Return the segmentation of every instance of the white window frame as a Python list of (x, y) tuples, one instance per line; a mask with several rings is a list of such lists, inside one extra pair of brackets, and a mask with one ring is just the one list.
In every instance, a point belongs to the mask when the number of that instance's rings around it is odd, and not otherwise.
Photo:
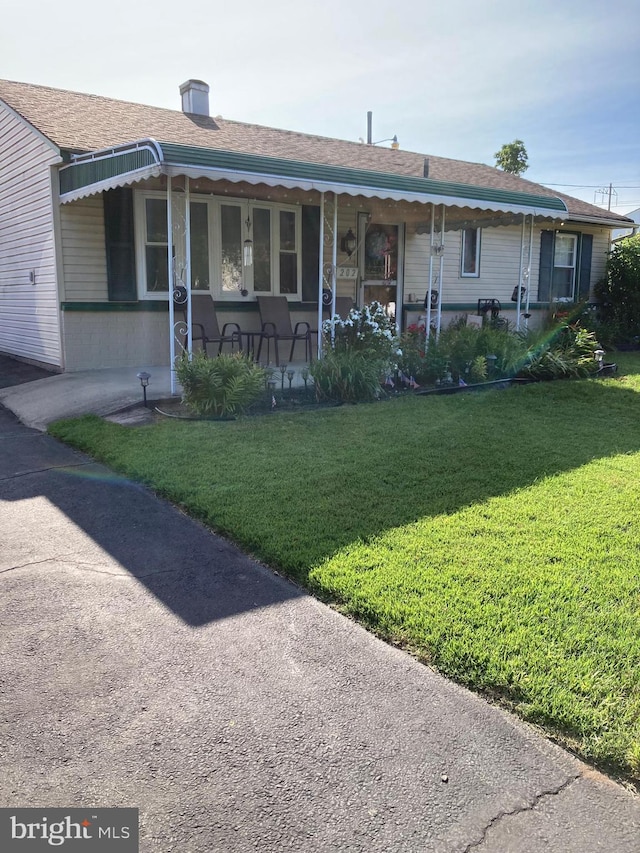
[(139, 299), (160, 300), (166, 301), (168, 294), (163, 291), (147, 291), (146, 249), (147, 245), (160, 246), (166, 245), (159, 243), (147, 243), (146, 199), (160, 199), (166, 201), (166, 193), (149, 191), (144, 193), (134, 193), (134, 230), (137, 286)]
[[(220, 209), (222, 205), (237, 206), (241, 207), (242, 241), (253, 238), (246, 225), (247, 218), (253, 223), (253, 208), (270, 209), (271, 271), (271, 281), (272, 287), (270, 291), (258, 291), (259, 295), (285, 295), (289, 301), (300, 301), (302, 289), (302, 205), (282, 204), (273, 202), (214, 196), (191, 193), (190, 203), (206, 203), (208, 208), (209, 252), (209, 290), (192, 291), (194, 295), (209, 293), (217, 300), (235, 301), (242, 298), (239, 292), (222, 291), (221, 258), (222, 242)], [(147, 290), (146, 257), (146, 198), (168, 200), (165, 192), (153, 190), (136, 190), (134, 194), (134, 204), (136, 271), (139, 300), (167, 300), (168, 294), (163, 291), (153, 292)], [(289, 211), (295, 213), (295, 244), (297, 283), (296, 293), (280, 293), (280, 211)], [(253, 266), (243, 266), (243, 286), (249, 293), (248, 298), (257, 296), (253, 289)]]
[[(555, 296), (554, 301), (559, 302), (573, 302), (575, 299), (578, 262), (578, 234), (557, 231), (553, 246), (553, 256), (552, 279), (551, 286), (553, 291), (555, 288), (555, 269), (561, 269), (565, 270), (569, 269), (572, 271), (571, 284), (571, 293), (567, 296), (559, 297)], [(573, 242), (573, 264), (560, 264), (556, 262), (557, 254), (558, 238), (568, 239), (569, 237)]]
[[(464, 278), (480, 278), (480, 264), (481, 250), (482, 230), (480, 227), (474, 228), (470, 227), (462, 229), (461, 236), (460, 276)], [(474, 261), (475, 271), (471, 272), (467, 272), (464, 267), (466, 250), (466, 239), (468, 231), (476, 231), (476, 248)]]

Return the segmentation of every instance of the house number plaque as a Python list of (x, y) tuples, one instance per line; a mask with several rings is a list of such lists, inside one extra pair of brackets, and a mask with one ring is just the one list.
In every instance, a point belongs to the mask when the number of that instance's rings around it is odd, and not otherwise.
[(357, 279), (358, 275), (358, 268), (349, 266), (337, 266), (336, 275), (338, 279)]

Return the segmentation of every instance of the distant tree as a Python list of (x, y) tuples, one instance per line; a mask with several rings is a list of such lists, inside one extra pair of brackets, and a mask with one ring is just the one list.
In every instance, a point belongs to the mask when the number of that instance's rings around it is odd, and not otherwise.
[(528, 157), (523, 140), (516, 139), (511, 143), (503, 145), (501, 149), (494, 155), (496, 159), (496, 166), (504, 171), (517, 175), (522, 174), (528, 167)]

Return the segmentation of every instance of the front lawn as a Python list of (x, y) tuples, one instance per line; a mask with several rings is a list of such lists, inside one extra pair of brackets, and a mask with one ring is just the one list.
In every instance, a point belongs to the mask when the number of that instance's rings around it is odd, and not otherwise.
[(344, 610), (384, 637), (400, 643), (445, 674), (504, 701), (526, 719), (539, 724), (600, 766), (640, 779), (640, 355), (617, 359), (628, 372), (613, 379), (556, 382), (475, 394), (400, 399), (374, 404), (215, 423), (170, 421), (136, 430), (90, 417), (54, 424), (49, 432), (155, 490)]

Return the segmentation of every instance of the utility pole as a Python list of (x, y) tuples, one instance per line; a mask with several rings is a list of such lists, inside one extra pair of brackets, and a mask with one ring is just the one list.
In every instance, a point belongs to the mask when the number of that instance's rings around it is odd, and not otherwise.
[[(607, 209), (610, 213), (612, 205), (612, 198), (614, 195), (617, 199), (617, 191), (613, 187), (611, 182), (607, 188), (598, 189), (594, 194), (594, 203), (604, 203), (604, 199), (608, 198)], [(601, 200), (602, 201), (598, 202), (597, 196), (601, 196)]]

